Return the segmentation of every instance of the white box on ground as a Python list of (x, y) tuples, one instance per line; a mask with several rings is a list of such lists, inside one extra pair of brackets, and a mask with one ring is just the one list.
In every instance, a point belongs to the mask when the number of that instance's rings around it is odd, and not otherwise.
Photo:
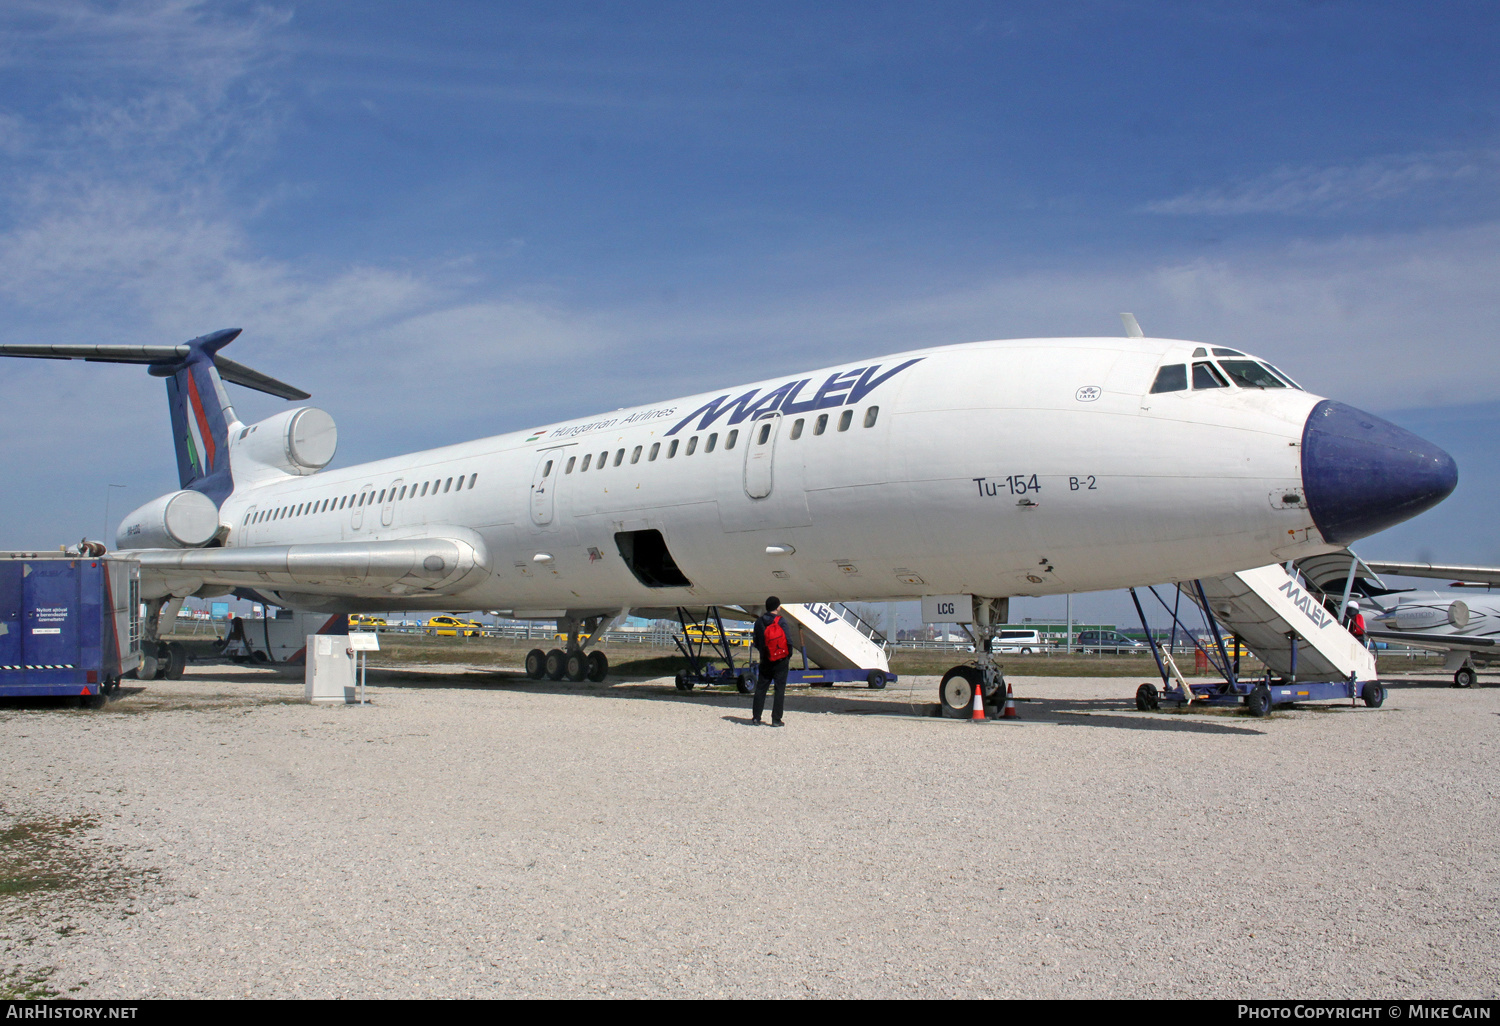
[(354, 657), (346, 637), (341, 635), (308, 635), (306, 653), (306, 700), (314, 704), (343, 704), (356, 702), (355, 689)]
[(960, 623), (965, 624), (974, 622), (972, 595), (948, 595), (946, 596), (923, 596), (922, 601), (922, 623)]

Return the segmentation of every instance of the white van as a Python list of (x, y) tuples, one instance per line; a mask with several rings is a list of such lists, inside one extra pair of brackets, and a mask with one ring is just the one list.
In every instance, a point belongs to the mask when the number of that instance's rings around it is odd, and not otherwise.
[(1020, 654), (1030, 654), (1043, 651), (1044, 642), (1037, 630), (1002, 630), (993, 643), (992, 651), (999, 653)]

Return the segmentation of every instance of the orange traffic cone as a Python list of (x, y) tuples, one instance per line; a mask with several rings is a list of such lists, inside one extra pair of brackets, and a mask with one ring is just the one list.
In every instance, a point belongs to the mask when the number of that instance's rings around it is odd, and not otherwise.
[(971, 721), (983, 721), (986, 719), (983, 701), (984, 700), (982, 679), (976, 683), (974, 688)]
[(1013, 695), (1013, 688), (1007, 681), (1006, 692), (1006, 699), (1001, 718), (1019, 718), (1017, 712)]

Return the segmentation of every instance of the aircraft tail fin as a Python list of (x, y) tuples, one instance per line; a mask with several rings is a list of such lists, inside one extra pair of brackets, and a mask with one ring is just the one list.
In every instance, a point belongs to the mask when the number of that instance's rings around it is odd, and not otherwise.
[(133, 345), (54, 345), (0, 344), (0, 356), (52, 359), (80, 359), (90, 362), (146, 364), (150, 374), (166, 379), (181, 488), (200, 491), (219, 505), (233, 490), (228, 451), (229, 432), (238, 421), (223, 386), (224, 380), (286, 399), (308, 399), (308, 393), (217, 354), (239, 335), (242, 329), (223, 329), (179, 345), (163, 346)]

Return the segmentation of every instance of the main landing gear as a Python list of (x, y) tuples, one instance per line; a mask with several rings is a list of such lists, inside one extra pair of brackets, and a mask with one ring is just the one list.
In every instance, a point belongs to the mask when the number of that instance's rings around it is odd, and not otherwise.
[[(612, 618), (594, 616), (581, 621), (570, 618), (560, 620), (558, 625), (567, 631), (567, 648), (550, 650), (534, 649), (528, 652), (525, 658), (525, 670), (528, 677), (534, 680), (540, 679), (601, 682), (608, 675), (609, 663), (606, 654), (602, 650), (585, 651), (586, 645), (598, 639), (625, 614), (624, 610)], [(580, 629), (588, 631), (587, 640), (580, 642)]]
[(1005, 702), (1006, 686), (1003, 670), (993, 654), (993, 644), (1008, 616), (1008, 598), (988, 599), (975, 596), (973, 600), (973, 622), (970, 632), (975, 640), (976, 662), (952, 667), (944, 674), (939, 687), (941, 712), (945, 716), (964, 719), (972, 719), (975, 691), (980, 688), (986, 709), (997, 709)]

